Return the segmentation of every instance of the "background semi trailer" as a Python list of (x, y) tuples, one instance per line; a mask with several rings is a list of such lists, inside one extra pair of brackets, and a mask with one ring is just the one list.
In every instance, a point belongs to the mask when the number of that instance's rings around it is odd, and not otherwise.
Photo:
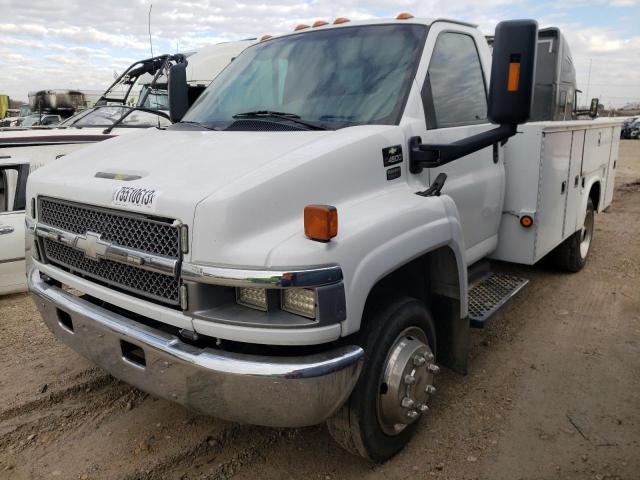
[(293, 33), (263, 39), (240, 54), (191, 105), (185, 63), (172, 67), (168, 89), (173, 125), (124, 137), (72, 154), (30, 175), (26, 196), (28, 284), (45, 323), (60, 340), (121, 379), (151, 393), (208, 414), (239, 422), (285, 427), (310, 425), (326, 421), (334, 438), (349, 451), (377, 461), (388, 459), (409, 441), (436, 390), (433, 379), (442, 366), (466, 373), (471, 326), (482, 326), (527, 280), (489, 271), (489, 258), (531, 264), (552, 252), (561, 268), (577, 272), (588, 258), (596, 213), (608, 206), (616, 165), (618, 125), (603, 120), (531, 122), (538, 35), (537, 22), (524, 20), (499, 23), (492, 52), (477, 27), (460, 21), (418, 19), (403, 13), (395, 19), (351, 22), (345, 19), (298, 26)]

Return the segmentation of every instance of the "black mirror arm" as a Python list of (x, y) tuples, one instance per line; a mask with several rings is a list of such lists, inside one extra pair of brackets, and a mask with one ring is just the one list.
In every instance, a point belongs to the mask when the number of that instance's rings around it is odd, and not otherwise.
[(517, 125), (500, 125), (500, 126), (491, 130), (447, 144), (421, 144), (421, 137), (411, 137), (409, 141), (410, 155), (410, 171), (415, 174), (421, 172), (423, 168), (436, 168), (472, 153), (500, 142), (504, 142), (509, 138), (517, 133)]

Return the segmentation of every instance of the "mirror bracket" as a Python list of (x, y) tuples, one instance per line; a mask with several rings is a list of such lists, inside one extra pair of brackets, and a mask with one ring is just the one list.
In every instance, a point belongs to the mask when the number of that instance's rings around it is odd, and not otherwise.
[(422, 144), (419, 136), (411, 137), (409, 141), (409, 150), (410, 154), (409, 163), (409, 169), (411, 173), (416, 174), (421, 173), (424, 168), (436, 168), (475, 152), (498, 143), (504, 145), (509, 138), (517, 133), (517, 125), (507, 124), (448, 144)]

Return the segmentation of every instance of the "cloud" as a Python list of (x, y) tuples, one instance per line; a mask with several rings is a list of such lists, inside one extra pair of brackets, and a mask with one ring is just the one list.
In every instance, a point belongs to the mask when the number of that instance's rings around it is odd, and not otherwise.
[[(394, 15), (406, 10), (417, 16), (455, 18), (476, 23), (484, 33), (492, 33), (498, 21), (507, 18), (538, 18), (541, 25), (558, 25), (565, 32), (575, 57), (580, 83), (585, 82), (589, 59), (593, 59), (592, 84), (616, 83), (629, 85), (612, 88), (602, 87), (602, 93), (618, 100), (640, 96), (637, 54), (640, 44), (632, 18), (640, 16), (640, 0), (566, 0), (559, 2), (528, 0), (343, 0), (338, 4), (333, 0), (154, 0), (151, 12), (151, 27), (154, 53), (171, 53), (179, 49), (185, 51), (220, 42), (290, 31), (297, 24), (343, 16), (354, 20)], [(150, 55), (148, 27), (149, 0), (114, 0), (90, 3), (85, 0), (0, 0), (4, 22), (0, 26), (0, 52), (4, 61), (0, 74), (0, 90), (16, 98), (26, 100), (27, 91), (42, 88), (82, 88), (103, 90), (112, 80), (114, 70), (120, 72), (133, 61)], [(603, 18), (580, 15), (594, 5), (607, 13), (608, 24), (603, 24)], [(617, 27), (626, 23), (630, 33), (626, 34)]]

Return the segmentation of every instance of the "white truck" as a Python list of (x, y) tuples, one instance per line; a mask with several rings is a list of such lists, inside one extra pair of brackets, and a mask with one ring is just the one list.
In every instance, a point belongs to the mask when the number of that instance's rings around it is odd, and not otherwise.
[[(189, 58), (187, 80), (189, 96), (193, 99), (243, 50), (255, 40), (243, 40), (213, 45), (192, 53), (159, 56), (134, 63), (103, 93), (95, 106), (82, 111), (53, 128), (29, 129), (7, 129), (0, 132), (0, 295), (26, 290), (24, 243), (24, 190), (14, 205), (12, 193), (20, 189), (18, 181), (26, 183), (26, 175), (43, 165), (94, 143), (158, 125), (166, 126), (171, 124), (168, 108), (167, 75), (170, 67)], [(21, 169), (27, 163), (28, 169)]]
[(173, 68), (169, 87), (172, 115), (182, 120), (169, 127), (136, 133), (66, 156), (54, 166), (37, 170), (27, 182), (28, 285), (46, 324), (60, 340), (122, 380), (203, 413), (238, 422), (293, 428), (327, 421), (331, 434), (345, 449), (375, 461), (387, 460), (409, 441), (435, 392), (434, 376), (442, 365), (465, 374), (471, 326), (480, 326), (527, 281), (488, 271), (488, 258), (530, 264), (553, 251), (562, 267), (575, 272), (585, 265), (593, 233), (594, 216), (611, 202), (619, 126), (601, 121), (525, 123), (531, 114), (538, 29), (535, 21), (508, 21), (497, 26), (492, 57), (486, 40), (474, 25), (450, 20), (424, 20), (403, 13), (395, 19), (351, 22), (345, 19), (299, 26), (293, 33), (263, 39), (240, 54), (189, 108), (183, 64)]

